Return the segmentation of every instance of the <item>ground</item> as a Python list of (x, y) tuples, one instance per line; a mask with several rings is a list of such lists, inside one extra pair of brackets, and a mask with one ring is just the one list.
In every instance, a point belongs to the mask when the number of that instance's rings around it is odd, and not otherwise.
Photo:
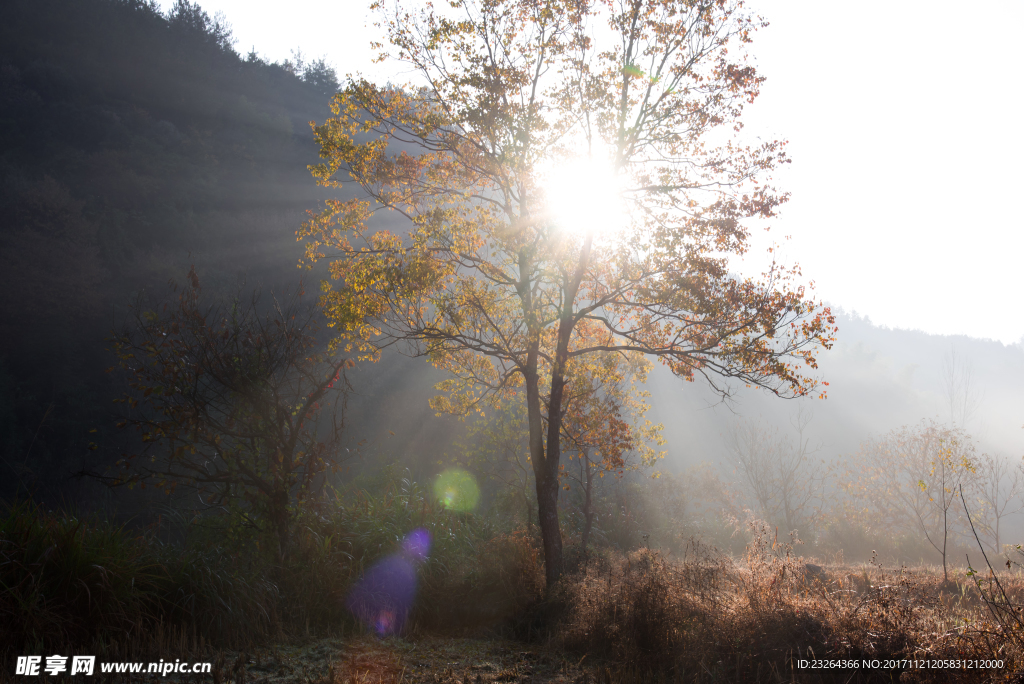
[(256, 684), (417, 684), (488, 684), (492, 682), (557, 684), (581, 681), (584, 675), (578, 658), (570, 659), (550, 650), (512, 641), (427, 637), (406, 640), (399, 638), (378, 639), (371, 636), (320, 639), (301, 645), (279, 646), (252, 653), (224, 653), (220, 666), (222, 681), (238, 681), (244, 664), (244, 681)]

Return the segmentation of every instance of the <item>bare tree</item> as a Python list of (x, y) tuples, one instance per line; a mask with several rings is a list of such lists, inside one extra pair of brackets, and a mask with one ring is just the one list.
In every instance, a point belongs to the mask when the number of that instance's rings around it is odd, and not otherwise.
[(962, 489), (971, 489), (975, 486), (976, 462), (973, 445), (963, 430), (928, 423), (917, 427), (905, 427), (892, 431), (863, 447), (861, 458), (856, 460), (843, 486), (858, 505), (860, 516), (866, 524), (892, 532), (903, 530), (919, 533), (940, 556), (943, 564), (944, 578), (948, 581), (947, 557), (951, 539), (964, 533), (966, 523), (959, 514), (956, 502)]
[(992, 549), (997, 553), (1002, 552), (1002, 519), (1020, 512), (1024, 506), (1021, 496), (1024, 492), (1024, 467), (1020, 462), (1016, 463), (1006, 456), (983, 454), (977, 463), (977, 480), (975, 489), (984, 509), (980, 527)]
[(824, 503), (827, 482), (832, 469), (823, 459), (816, 457), (822, 444), (812, 442), (806, 431), (814, 415), (800, 406), (791, 420), (794, 433), (787, 437), (762, 420), (740, 422), (729, 436), (729, 445), (735, 457), (740, 485), (757, 504), (759, 516), (774, 524), (784, 524), (787, 531), (805, 528), (819, 516)]
[(943, 359), (942, 375), (946, 401), (952, 427), (966, 429), (967, 424), (977, 412), (983, 397), (975, 382), (972, 363), (957, 352), (955, 345), (951, 345), (949, 352)]
[(136, 428), (142, 436), (141, 448), (125, 454), (119, 464), (124, 468), (114, 484), (147, 485), (170, 491), (179, 486), (192, 487), (205, 504), (237, 511), (251, 524), (276, 536), (280, 562), (287, 556), (297, 506), (323, 486), (324, 475), (338, 464), (346, 383), (343, 371), (352, 361), (324, 350), (315, 335), (316, 307), (297, 295), (289, 301), (261, 305), (258, 292), (249, 299), (218, 306), (202, 306), (198, 276), (193, 269), (176, 301), (150, 308), (142, 302), (135, 306), (131, 322), (112, 339), (120, 365), (127, 375), (129, 390), (123, 400), (127, 412), (122, 426)]

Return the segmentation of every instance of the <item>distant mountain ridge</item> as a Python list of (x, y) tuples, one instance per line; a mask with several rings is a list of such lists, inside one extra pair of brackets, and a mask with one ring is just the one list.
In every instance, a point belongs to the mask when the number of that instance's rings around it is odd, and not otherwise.
[[(977, 410), (966, 426), (981, 450), (1018, 457), (1024, 456), (1024, 346), (961, 336), (945, 336), (873, 325), (869, 318), (837, 309), (838, 337), (832, 350), (820, 353), (818, 376), (829, 383), (826, 400), (801, 399), (814, 414), (810, 432), (824, 443), (824, 450), (831, 455), (855, 454), (861, 441), (899, 427), (931, 419), (941, 423), (949, 420), (942, 375), (944, 359), (954, 348), (959, 358), (970, 365), (979, 395)], [(655, 419), (666, 423), (666, 436), (671, 444), (679, 444), (676, 455), (680, 462), (729, 459), (722, 437), (736, 418), (762, 418), (785, 429), (796, 406), (793, 401), (781, 400), (758, 391), (739, 389), (732, 404), (713, 406), (718, 400), (698, 384), (684, 386), (665, 372), (655, 373), (651, 381)]]

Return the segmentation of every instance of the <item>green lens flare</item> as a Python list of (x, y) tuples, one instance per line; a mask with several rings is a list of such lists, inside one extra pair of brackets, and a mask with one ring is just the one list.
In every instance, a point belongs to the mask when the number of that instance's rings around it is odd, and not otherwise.
[(447, 508), (461, 512), (469, 512), (475, 508), (479, 499), (479, 488), (471, 474), (461, 469), (449, 469), (441, 473), (434, 482), (434, 492), (439, 501)]

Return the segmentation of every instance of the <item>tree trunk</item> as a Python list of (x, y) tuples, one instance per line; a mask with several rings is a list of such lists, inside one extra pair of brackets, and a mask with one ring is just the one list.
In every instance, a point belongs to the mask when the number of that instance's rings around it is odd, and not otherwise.
[[(563, 549), (557, 505), (559, 490), (560, 439), (562, 420), (562, 408), (569, 341), (576, 322), (571, 312), (588, 262), (594, 236), (590, 233), (585, 239), (576, 271), (571, 282), (566, 283), (563, 293), (564, 308), (560, 316), (555, 354), (551, 368), (550, 394), (548, 404), (548, 431), (546, 444), (544, 440), (539, 385), (538, 363), (540, 346), (540, 330), (533, 306), (529, 282), (525, 279), (516, 287), (523, 302), (524, 314), (530, 330), (530, 339), (524, 376), (526, 385), (531, 459), (534, 469), (538, 502), (538, 521), (541, 533), (545, 562), (546, 587), (551, 589), (563, 572)], [(520, 257), (520, 274), (530, 273), (528, 256), (523, 253)]]
[(554, 478), (547, 474), (537, 476), (537, 485), (539, 524), (545, 561), (545, 573), (546, 585), (549, 590), (561, 576), (563, 568), (563, 549), (557, 503), (559, 488), (558, 480), (556, 471)]
[(565, 317), (560, 322), (555, 357), (551, 370), (551, 382), (548, 406), (548, 431), (544, 458), (537, 473), (537, 483), (539, 514), (545, 557), (546, 585), (550, 589), (561, 576), (563, 568), (562, 542), (558, 518), (557, 501), (560, 488), (559, 483), (560, 442), (565, 381), (565, 368), (568, 357), (568, 345), (573, 325), (571, 318)]
[(270, 520), (274, 528), (278, 543), (278, 563), (282, 569), (289, 550), (290, 540), (290, 523), (288, 511), (289, 498), (287, 490), (279, 490), (273, 493), (270, 503)]
[(558, 490), (558, 474), (557, 457), (552, 460), (550, 452), (545, 453), (541, 412), (541, 405), (537, 374), (527, 372), (526, 382), (530, 443), (531, 461), (534, 471), (538, 505), (538, 525), (540, 529), (544, 556), (546, 584), (549, 589), (558, 579), (562, 571), (562, 544), (557, 506)]
[(942, 555), (944, 578), (944, 582), (948, 582), (947, 557), (948, 524), (948, 505), (945, 505), (943, 512), (943, 540)]

